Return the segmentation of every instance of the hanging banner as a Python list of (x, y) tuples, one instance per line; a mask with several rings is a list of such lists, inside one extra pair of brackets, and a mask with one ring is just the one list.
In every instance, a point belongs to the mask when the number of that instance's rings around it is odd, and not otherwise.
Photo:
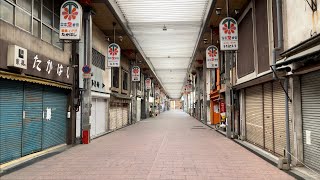
[(220, 49), (223, 51), (234, 50), (238, 50), (238, 25), (235, 19), (234, 19), (230, 17), (226, 17), (228, 18), (224, 18), (220, 23), (219, 27), (220, 43)]
[(193, 92), (192, 91), (192, 84), (190, 83), (191, 84), (187, 84), (185, 87), (187, 93)]
[(133, 66), (132, 69), (132, 81), (140, 81), (140, 67), (138, 66)]
[(150, 78), (146, 78), (145, 83), (146, 88), (147, 90), (151, 89), (151, 79)]
[(70, 0), (63, 3), (60, 9), (60, 27), (59, 38), (63, 40), (80, 40), (81, 31), (82, 27), (82, 14), (83, 14), (81, 5), (75, 1)]
[(206, 49), (206, 64), (207, 68), (218, 68), (219, 66), (219, 52), (217, 47), (212, 45), (210, 46)]
[(108, 56), (107, 54), (108, 67), (120, 67), (121, 48), (120, 47), (118, 44), (114, 43), (113, 43), (108, 46)]

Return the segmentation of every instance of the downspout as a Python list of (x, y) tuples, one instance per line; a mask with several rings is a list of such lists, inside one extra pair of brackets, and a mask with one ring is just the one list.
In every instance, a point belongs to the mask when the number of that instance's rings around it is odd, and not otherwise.
[[(289, 114), (289, 101), (287, 96), (285, 96), (285, 114), (286, 130), (286, 156), (288, 160), (289, 167), (290, 167), (291, 161), (291, 156), (290, 151), (291, 153), (290, 138), (290, 131)], [(285, 91), (288, 92), (288, 78), (286, 78), (284, 84)]]
[(282, 23), (283, 25), (282, 12), (282, 1), (280, 0), (276, 0), (277, 16), (277, 26), (278, 38), (278, 42), (277, 47), (274, 48), (272, 54), (273, 52), (273, 62), (272, 69), (274, 70), (273, 73), (273, 79), (276, 79), (276, 74), (275, 76), (276, 68), (276, 55), (277, 51), (281, 50), (283, 46), (283, 30)]

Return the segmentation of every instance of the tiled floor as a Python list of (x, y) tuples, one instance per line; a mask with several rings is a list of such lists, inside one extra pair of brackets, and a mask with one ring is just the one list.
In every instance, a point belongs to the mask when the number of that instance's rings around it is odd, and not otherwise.
[(36, 163), (12, 173), (6, 175), (0, 178), (1, 180), (10, 179), (107, 179), (113, 180), (118, 179), (192, 179), (200, 180), (205, 179), (288, 179), (293, 179), (293, 178), (247, 150), (197, 121), (181, 111), (170, 111), (163, 113), (158, 117), (148, 119), (92, 141), (90, 145), (79, 145), (55, 156)]

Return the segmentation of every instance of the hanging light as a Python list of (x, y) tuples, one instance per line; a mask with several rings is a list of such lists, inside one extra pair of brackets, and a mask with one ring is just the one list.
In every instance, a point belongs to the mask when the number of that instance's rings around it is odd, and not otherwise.
[(222, 8), (216, 8), (215, 12), (216, 12), (217, 15), (221, 15)]
[(167, 31), (167, 28), (164, 24), (163, 31)]

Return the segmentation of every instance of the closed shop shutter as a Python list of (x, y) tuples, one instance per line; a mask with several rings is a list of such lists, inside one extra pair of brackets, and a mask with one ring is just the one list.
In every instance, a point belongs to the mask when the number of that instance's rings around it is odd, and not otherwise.
[(274, 123), (274, 131), (275, 149), (275, 153), (281, 156), (285, 155), (284, 154), (284, 150), (286, 147), (286, 128), (285, 109), (285, 101), (286, 95), (278, 81), (273, 82), (273, 103)]
[(0, 79), (0, 139), (0, 164), (17, 158), (21, 157), (22, 131), (22, 123), (23, 113), (22, 115), (23, 107), (23, 83), (13, 81), (9, 80)]
[(35, 152), (40, 151), (42, 146), (42, 137), (43, 115), (43, 109), (42, 105), (43, 97), (43, 86), (35, 84), (30, 83), (26, 83), (24, 87), (24, 115), (23, 122), (22, 145), (22, 154), (23, 156)]
[[(67, 108), (67, 94), (61, 89), (50, 87), (45, 87), (44, 89), (43, 100), (43, 108), (45, 113), (44, 114), (45, 118), (43, 122), (43, 149), (45, 149), (53, 146), (62, 144), (66, 143), (66, 136)], [(50, 113), (51, 110), (51, 116), (46, 113)]]
[(90, 123), (91, 127), (90, 132), (90, 137), (93, 138), (97, 135), (96, 130), (96, 123), (97, 119), (96, 118), (100, 116), (96, 116), (97, 111), (96, 108), (97, 108), (96, 103), (97, 99), (93, 98), (92, 99), (91, 105), (92, 104), (91, 110)]
[(264, 124), (264, 128), (265, 146), (266, 150), (272, 151), (272, 152), (274, 151), (273, 140), (274, 133), (273, 132), (273, 126), (272, 107), (272, 83), (267, 83), (263, 85), (263, 100)]
[(320, 90), (319, 92), (320, 86), (320, 71), (316, 71), (318, 72), (313, 72), (302, 76), (301, 81), (302, 105), (303, 130), (304, 146), (304, 160), (305, 164), (319, 171), (320, 171)]
[(106, 101), (103, 99), (97, 99), (96, 104), (96, 134), (99, 135), (104, 134), (102, 133), (106, 132)]
[(262, 85), (257, 86), (251, 87), (246, 89), (246, 103), (245, 101), (246, 107), (246, 136), (248, 141), (257, 145), (262, 146), (263, 146), (263, 114), (262, 89)]
[(125, 104), (122, 108), (123, 118), (123, 126), (127, 126), (128, 124), (128, 105)]
[(111, 104), (109, 112), (110, 114), (109, 129), (111, 130), (115, 130), (117, 127), (117, 117), (116, 106), (113, 104)]
[(118, 104), (116, 108), (117, 118), (117, 129), (122, 127), (123, 125), (123, 117), (122, 108), (122, 104)]
[(137, 121), (140, 121), (141, 119), (141, 98), (137, 98)]

